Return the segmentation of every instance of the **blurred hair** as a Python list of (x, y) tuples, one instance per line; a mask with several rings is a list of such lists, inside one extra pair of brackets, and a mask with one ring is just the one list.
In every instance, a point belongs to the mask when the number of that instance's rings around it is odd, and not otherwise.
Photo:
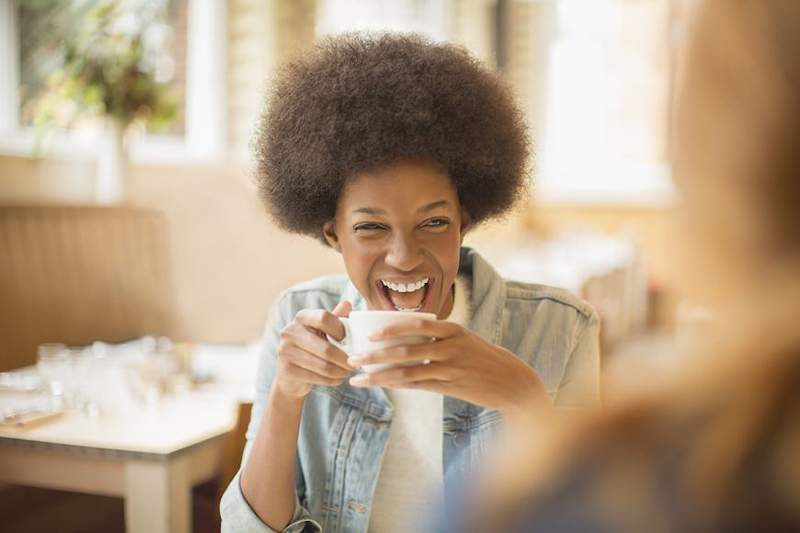
[(322, 224), (334, 218), (338, 200), (347, 178), (404, 160), (427, 160), (447, 172), (473, 225), (503, 214), (525, 193), (528, 176), (529, 141), (522, 115), (505, 81), (482, 65), (463, 48), (451, 44), (431, 42), (419, 36), (400, 34), (349, 34), (323, 39), (314, 49), (280, 69), (255, 138), (258, 183), (262, 198), (280, 228), (322, 239)]
[(773, 261), (777, 259), (796, 261), (800, 251), (800, 151), (797, 146), (800, 135), (800, 2), (788, 0), (712, 0), (701, 4), (686, 50), (676, 108), (674, 149), (675, 179), (688, 202), (695, 202), (700, 211), (698, 223), (711, 229), (707, 237), (712, 246), (729, 246), (734, 253), (753, 252), (758, 260)]
[[(766, 267), (738, 290), (739, 306), (726, 312), (721, 336), (690, 360), (694, 363), (675, 381), (555, 433), (553, 438), (542, 443), (542, 430), (517, 438), (504, 458), (498, 456), (484, 488), (476, 488), (468, 531), (800, 531), (800, 328), (796, 325), (800, 311), (800, 148), (800, 2), (793, 0), (707, 0), (700, 5), (689, 39), (676, 110), (674, 152), (676, 180), (708, 246), (725, 252), (725, 257)], [(718, 266), (734, 270), (738, 265), (722, 263)], [(709, 282), (720, 272), (705, 272)]]
[[(554, 531), (611, 531), (623, 533), (746, 531), (800, 531), (800, 394), (800, 334), (795, 327), (797, 306), (783, 298), (775, 309), (778, 321), (765, 317), (714, 347), (715, 358), (702, 351), (694, 354), (700, 362), (687, 369), (675, 383), (571, 423), (542, 417), (531, 420), (527, 431), (517, 433), (492, 464), (483, 485), (474, 487), (465, 527), (456, 531), (527, 533)], [(543, 438), (542, 427), (553, 429), (554, 437)], [(800, 283), (789, 289), (800, 295)], [(794, 332), (782, 335), (770, 335), (771, 331)]]

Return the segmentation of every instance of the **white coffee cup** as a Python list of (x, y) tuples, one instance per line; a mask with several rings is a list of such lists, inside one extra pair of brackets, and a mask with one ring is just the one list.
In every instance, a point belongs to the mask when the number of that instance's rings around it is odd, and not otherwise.
[[(430, 337), (418, 335), (397, 337), (389, 340), (377, 341), (370, 340), (369, 336), (381, 329), (400, 320), (411, 318), (423, 318), (435, 320), (437, 315), (429, 313), (377, 310), (365, 310), (361, 311), (352, 311), (348, 318), (340, 318), (346, 332), (343, 341), (337, 341), (328, 335), (328, 340), (340, 348), (350, 356), (368, 353), (377, 350), (401, 345), (418, 344), (426, 343), (432, 341)], [(371, 373), (398, 365), (384, 364), (372, 364), (361, 367), (362, 372)]]

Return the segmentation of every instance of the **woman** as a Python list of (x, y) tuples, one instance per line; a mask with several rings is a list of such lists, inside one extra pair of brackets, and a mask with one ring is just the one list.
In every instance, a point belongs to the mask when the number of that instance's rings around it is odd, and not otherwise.
[(800, 331), (797, 326), (800, 309), (800, 134), (800, 2), (778, 0), (708, 0), (700, 4), (689, 38), (676, 102), (674, 154), (675, 177), (683, 197), (681, 213), (693, 272), (688, 293), (714, 310), (717, 331), (706, 331), (710, 341), (673, 385), (634, 400), (559, 435), (533, 455), (529, 439), (517, 437), (514, 452), (508, 450), (461, 508), (470, 512), (451, 514), (450, 531), (569, 532), (651, 532), (800, 531)]
[[(477, 463), (502, 419), (518, 414), (529, 402), (576, 408), (598, 404), (598, 318), (588, 305), (560, 289), (504, 281), (478, 253), (460, 246), (467, 230), (507, 212), (526, 190), (528, 142), (520, 113), (503, 83), (460, 48), (399, 34), (370, 37), (351, 35), (328, 40), (281, 71), (256, 139), (260, 191), (276, 222), (286, 230), (318, 239), (341, 254), (348, 275), (321, 278), (290, 288), (279, 298), (267, 327), (251, 422), (241, 468), (220, 503), (224, 530), (360, 532), (406, 531), (432, 496), (427, 492), (465, 474)], [(436, 339), (425, 346), (393, 348), (351, 359), (326, 338), (343, 339), (342, 318), (355, 308), (433, 312), (438, 320), (412, 319), (379, 333), (385, 338), (415, 333)], [(433, 429), (414, 425), (419, 417), (398, 392), (410, 388), (438, 393), (442, 415)], [(378, 362), (407, 364), (403, 368), (352, 376), (357, 367)], [(438, 434), (439, 447), (424, 445), (432, 430)]]

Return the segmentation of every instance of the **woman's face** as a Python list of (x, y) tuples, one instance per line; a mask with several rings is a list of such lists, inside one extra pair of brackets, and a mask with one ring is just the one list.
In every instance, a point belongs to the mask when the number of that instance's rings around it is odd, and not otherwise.
[(329, 244), (342, 254), (348, 275), (371, 309), (380, 310), (408, 310), (435, 313), (440, 318), (446, 318), (452, 307), (452, 286), (458, 272), (461, 241), (466, 225), (456, 191), (448, 175), (431, 164), (420, 162), (401, 162), (377, 170), (356, 175), (349, 180), (340, 196), (334, 221), (325, 223), (322, 229)]

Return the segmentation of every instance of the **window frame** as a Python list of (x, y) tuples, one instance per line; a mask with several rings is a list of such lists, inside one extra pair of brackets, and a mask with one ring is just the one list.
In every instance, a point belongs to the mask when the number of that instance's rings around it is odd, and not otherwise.
[[(185, 130), (183, 135), (137, 134), (131, 136), (127, 145), (131, 163), (193, 164), (218, 162), (228, 157), (226, 99), (226, 30), (227, 8), (225, 0), (187, 0), (187, 54), (186, 67)], [(13, 0), (1, 0), (0, 7), (0, 64), (9, 66), (9, 75), (0, 80), (0, 155), (31, 157), (42, 156), (66, 159), (90, 160), (99, 158), (100, 131), (73, 131), (57, 127), (48, 132), (41, 154), (36, 154), (36, 128), (20, 125), (19, 78), (20, 74), (18, 25)]]

